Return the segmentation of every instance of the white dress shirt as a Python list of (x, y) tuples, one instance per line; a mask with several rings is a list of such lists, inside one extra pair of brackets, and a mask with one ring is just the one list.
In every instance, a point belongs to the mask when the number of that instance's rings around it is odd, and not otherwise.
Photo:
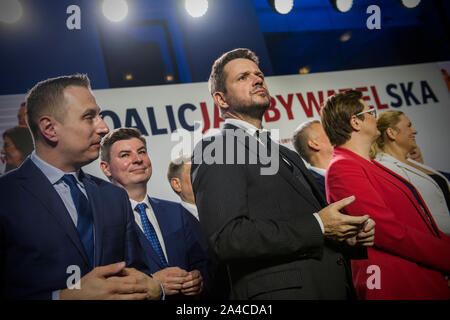
[(130, 199), (132, 210), (133, 208), (134, 218), (135, 216), (135, 221), (143, 233), (145, 234), (143, 227), (143, 225), (141, 219), (140, 214), (136, 209), (137, 204), (141, 203), (145, 203), (147, 206), (145, 210), (146, 212), (147, 217), (154, 228), (162, 249), (167, 262), (169, 263), (169, 260), (167, 255), (165, 246), (163, 236), (155, 215), (147, 196), (146, 196), (144, 200), (140, 202), (138, 202), (132, 199)]
[[(422, 171), (395, 158), (385, 153), (379, 153), (375, 159), (384, 166), (393, 171), (408, 181), (417, 189), (440, 230), (447, 235), (450, 235), (450, 218), (449, 209), (446, 203), (445, 197), (441, 189), (434, 179)], [(450, 185), (447, 179), (437, 171), (429, 167), (410, 159), (407, 159), (418, 166), (426, 169), (444, 178), (447, 183), (447, 185), (450, 189)]]

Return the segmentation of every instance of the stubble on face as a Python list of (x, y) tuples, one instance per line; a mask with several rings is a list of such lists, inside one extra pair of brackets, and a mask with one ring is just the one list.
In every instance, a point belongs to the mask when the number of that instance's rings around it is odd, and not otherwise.
[(227, 92), (224, 94), (231, 113), (235, 113), (255, 119), (262, 119), (265, 112), (270, 106), (271, 98), (264, 80), (263, 75), (259, 68), (253, 61), (246, 59), (236, 59), (231, 61), (225, 66), (224, 70), (226, 77)]

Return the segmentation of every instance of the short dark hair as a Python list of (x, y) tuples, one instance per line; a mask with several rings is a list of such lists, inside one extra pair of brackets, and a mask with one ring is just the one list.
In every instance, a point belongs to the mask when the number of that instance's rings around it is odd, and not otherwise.
[(123, 127), (121, 128), (117, 128), (109, 132), (108, 134), (104, 136), (101, 142), (100, 159), (103, 161), (110, 162), (110, 154), (111, 148), (114, 143), (118, 141), (124, 140), (128, 140), (134, 138), (136, 138), (142, 141), (146, 148), (146, 140), (139, 130), (135, 128), (129, 128)]
[(226, 64), (235, 59), (242, 58), (247, 59), (253, 61), (257, 65), (259, 64), (259, 60), (255, 53), (248, 49), (244, 48), (238, 48), (225, 53), (216, 60), (215, 61), (212, 67), (208, 83), (209, 90), (211, 95), (218, 91), (226, 93), (226, 87), (225, 85), (226, 75), (224, 71), (224, 68)]
[(300, 124), (294, 132), (292, 140), (293, 142), (294, 147), (301, 157), (307, 161), (309, 164), (310, 162), (310, 156), (308, 145), (308, 143), (310, 136), (308, 133), (311, 126), (316, 123), (320, 124), (320, 120), (310, 120)]
[(29, 127), (17, 126), (6, 130), (3, 134), (3, 140), (7, 137), (10, 139), (16, 148), (22, 155), (24, 160), (34, 149), (33, 140), (30, 132), (28, 128)]
[(66, 110), (62, 107), (65, 105), (64, 94), (64, 89), (70, 86), (78, 86), (90, 89), (90, 80), (86, 74), (74, 74), (76, 75), (63, 76), (47, 79), (36, 84), (28, 93), (26, 98), (27, 118), (28, 125), (35, 139), (38, 139), (38, 119), (44, 115), (49, 115), (54, 117), (59, 121), (63, 121)]
[[(337, 146), (341, 145), (350, 139), (353, 129), (350, 123), (350, 120), (352, 116), (360, 112), (364, 109), (364, 105), (359, 101), (362, 97), (362, 92), (355, 90), (349, 90), (329, 97), (322, 108), (321, 113), (322, 124), (326, 133), (328, 136), (332, 145)], [(358, 116), (363, 120), (365, 116)]]

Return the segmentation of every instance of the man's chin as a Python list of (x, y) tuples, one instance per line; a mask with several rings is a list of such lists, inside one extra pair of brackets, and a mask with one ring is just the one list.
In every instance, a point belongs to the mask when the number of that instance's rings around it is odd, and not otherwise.
[(254, 103), (254, 104), (250, 106), (242, 107), (235, 108), (235, 111), (239, 113), (247, 116), (254, 119), (262, 119), (263, 116), (267, 109), (269, 108), (270, 104), (259, 102), (261, 103)]

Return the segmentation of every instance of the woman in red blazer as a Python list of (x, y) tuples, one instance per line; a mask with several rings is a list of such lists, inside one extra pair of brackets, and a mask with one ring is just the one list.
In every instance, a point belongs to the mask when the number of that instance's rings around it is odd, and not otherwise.
[(370, 146), (380, 134), (377, 128), (375, 110), (368, 107), (362, 99), (362, 94), (358, 91), (351, 90), (336, 95), (328, 99), (322, 110), (322, 121), (325, 130), (335, 148), (332, 160), (327, 171), (326, 180), (327, 201), (331, 203), (342, 198), (354, 195), (357, 199), (343, 210), (348, 214), (357, 216), (367, 214), (376, 222), (376, 230), (374, 247), (368, 249), (368, 260), (352, 260), (352, 274), (358, 298), (363, 299), (450, 299), (450, 292), (447, 277), (450, 273), (450, 238), (438, 229), (421, 196), (409, 182), (375, 161), (369, 158)]

